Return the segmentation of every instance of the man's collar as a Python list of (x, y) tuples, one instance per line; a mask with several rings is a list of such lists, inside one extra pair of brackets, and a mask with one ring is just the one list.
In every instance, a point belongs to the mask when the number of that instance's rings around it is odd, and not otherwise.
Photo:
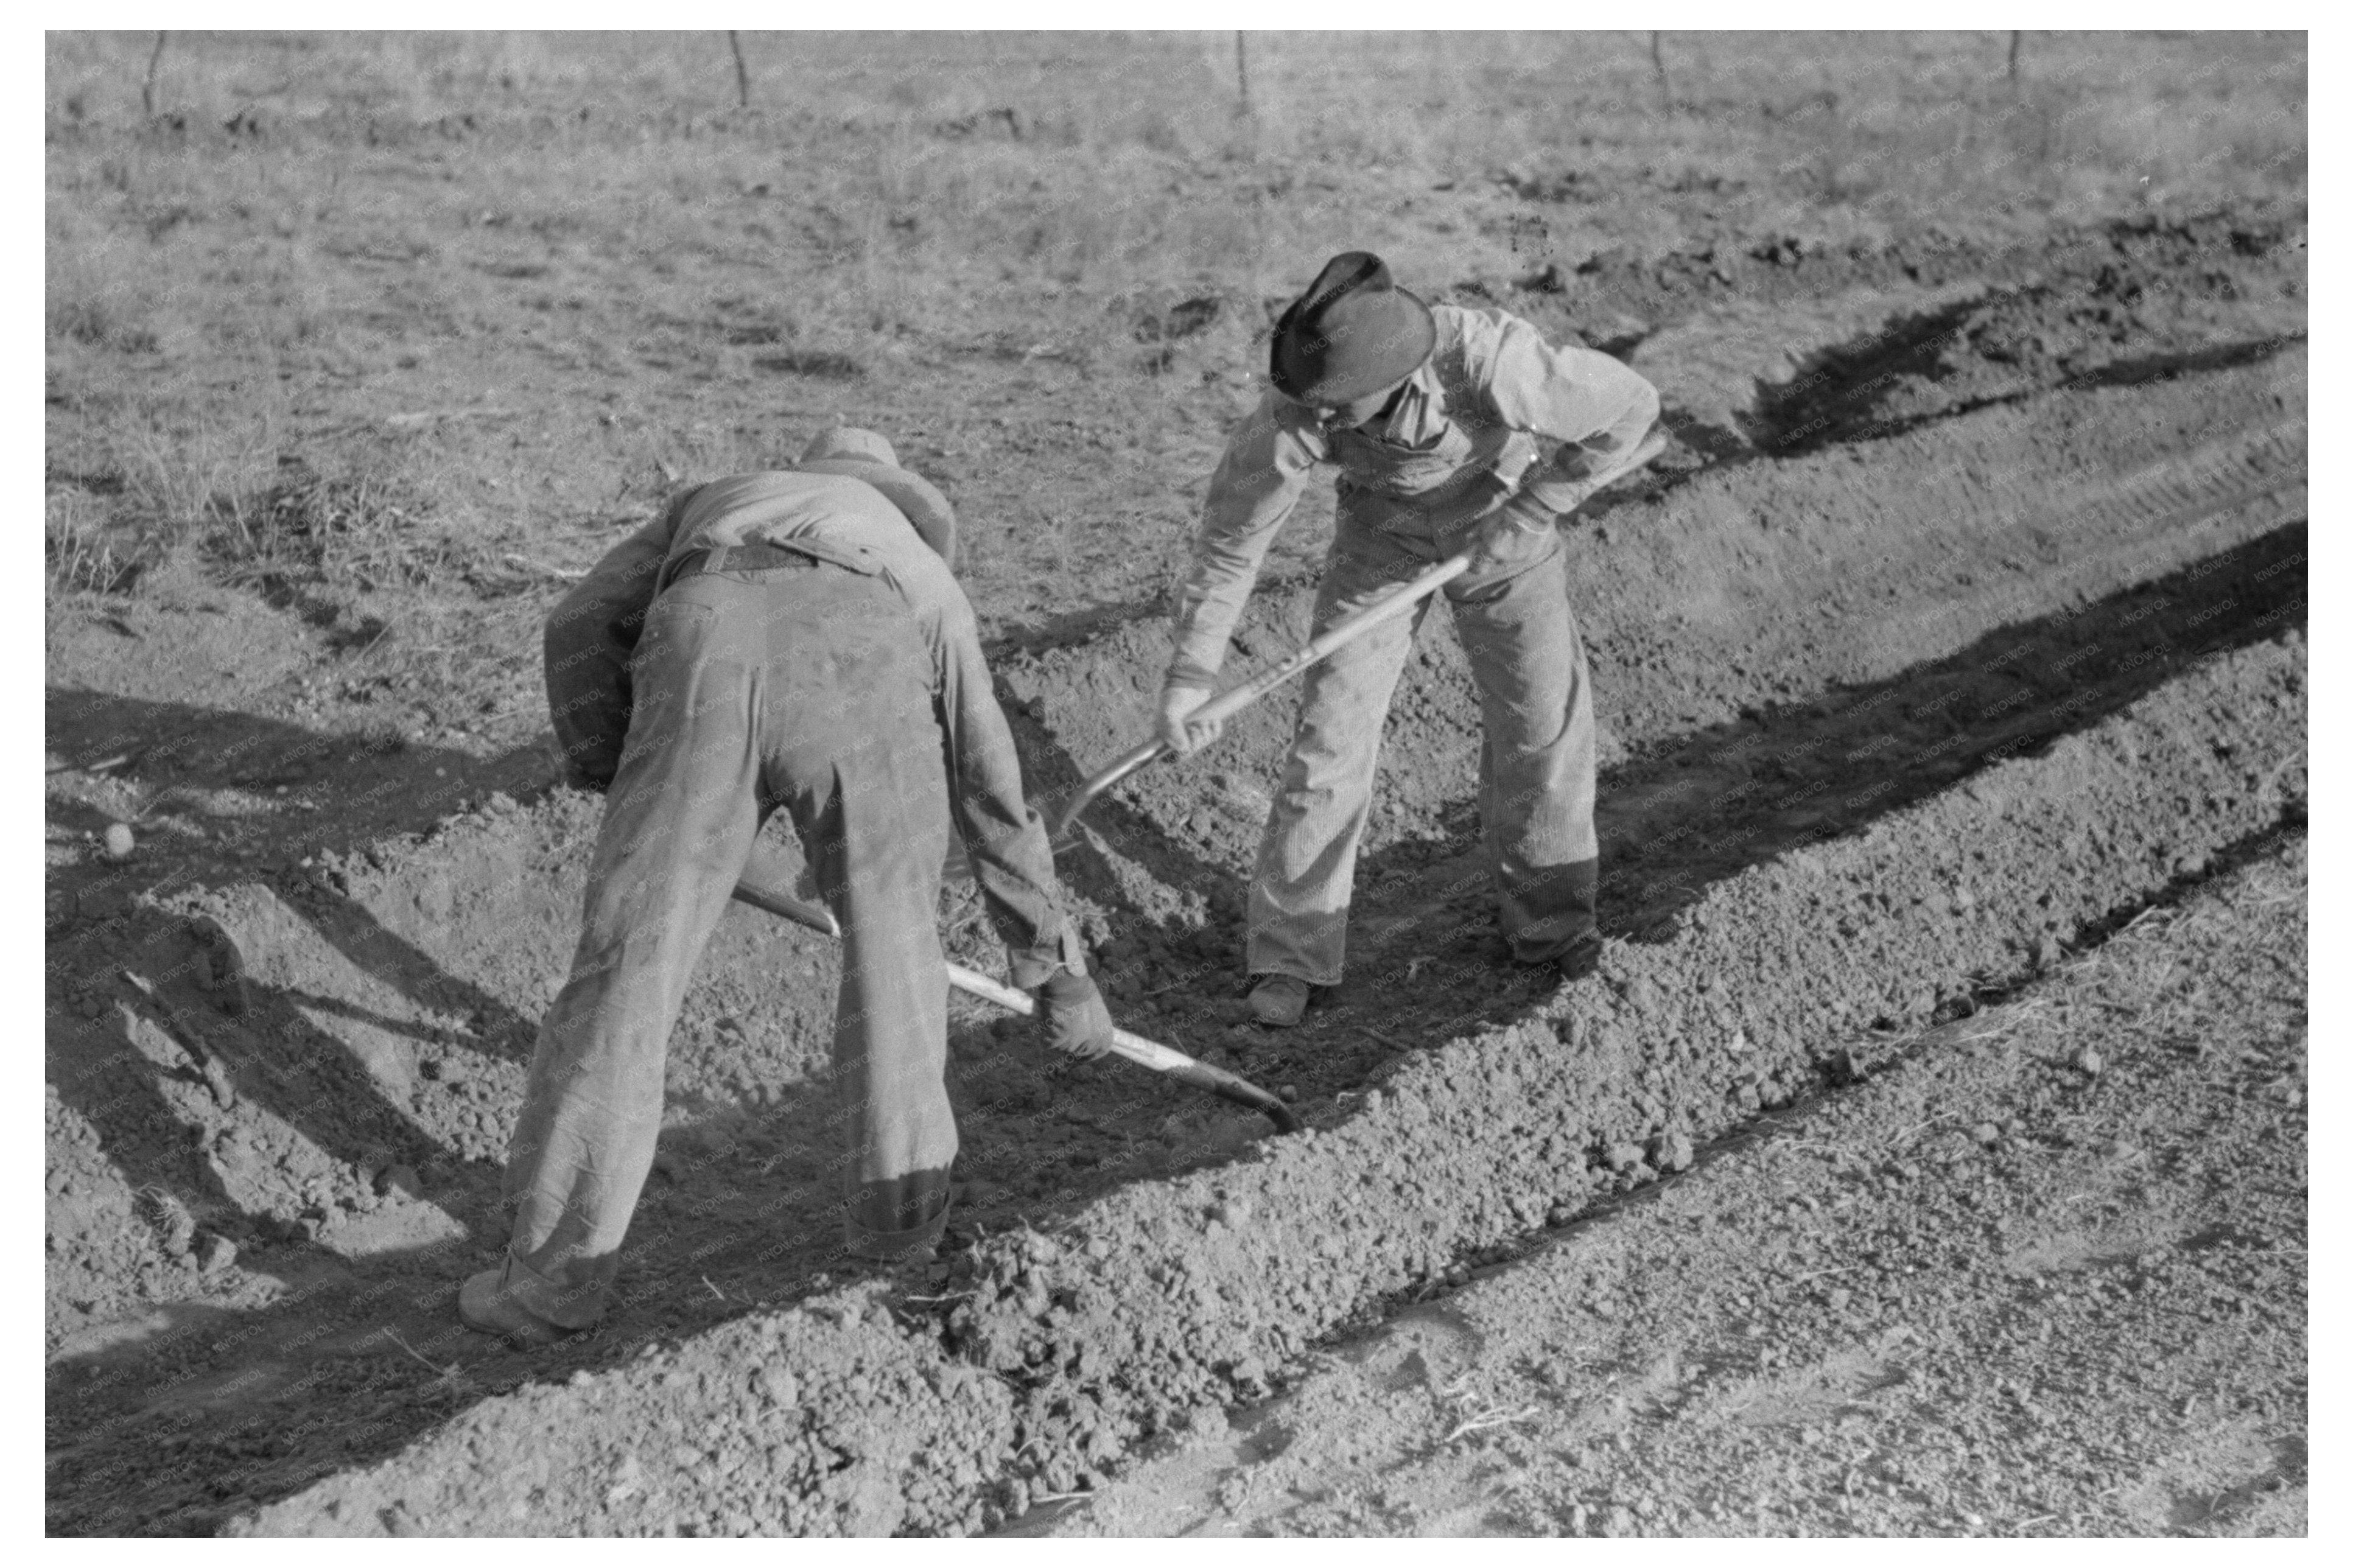
[(1432, 361), (1427, 359), (1405, 382), (1388, 407), (1387, 413), (1357, 429), (1360, 433), (1376, 439), (1393, 440), (1400, 427), (1417, 428), (1424, 423), (1424, 407), (1443, 415), (1445, 407), (1444, 393), (1434, 374)]

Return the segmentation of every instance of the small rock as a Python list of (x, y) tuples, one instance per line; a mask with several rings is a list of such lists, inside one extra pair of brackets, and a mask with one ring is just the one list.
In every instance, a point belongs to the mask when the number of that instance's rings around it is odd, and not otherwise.
[(2089, 1047), (2084, 1047), (2076, 1051), (2073, 1064), (2081, 1071), (2091, 1076), (2097, 1076), (2104, 1070), (2104, 1058), (2098, 1051)]
[(1630, 1142), (1620, 1142), (1609, 1148), (1605, 1155), (1605, 1161), (1611, 1170), (1621, 1173), (1642, 1164), (1644, 1152), (1639, 1145)]
[(797, 1378), (787, 1370), (772, 1366), (763, 1366), (752, 1375), (753, 1392), (772, 1404), (789, 1407), (797, 1404), (799, 1393)]
[(1971, 1130), (1970, 1135), (1978, 1144), (1989, 1147), (2001, 1140), (2001, 1131), (1995, 1123), (1989, 1121), (1976, 1124)]
[(1655, 1162), (1662, 1170), (1679, 1172), (1688, 1168), (1694, 1163), (1694, 1152), (1690, 1139), (1679, 1131), (1662, 1136), (1654, 1142), (1653, 1153)]
[(198, 1251), (197, 1258), (200, 1272), (208, 1277), (227, 1268), (236, 1259), (237, 1253), (235, 1244), (227, 1237), (216, 1234), (205, 1236)]
[(1281, 1099), (1287, 1102), (1295, 1102), (1300, 1097), (1300, 1090), (1296, 1085), (1287, 1083), (1281, 1086), (1277, 1091)]
[(133, 852), (136, 846), (133, 832), (126, 823), (116, 822), (110, 825), (104, 833), (104, 848), (109, 858), (117, 861), (126, 860)]
[(225, 1062), (219, 1057), (206, 1057), (201, 1067), (201, 1075), (217, 1106), (225, 1110), (234, 1109), (238, 1101), (236, 1087)]
[(638, 1491), (642, 1477), (642, 1467), (635, 1454), (626, 1455), (615, 1468), (612, 1480), (604, 1495), (607, 1506), (617, 1505)]

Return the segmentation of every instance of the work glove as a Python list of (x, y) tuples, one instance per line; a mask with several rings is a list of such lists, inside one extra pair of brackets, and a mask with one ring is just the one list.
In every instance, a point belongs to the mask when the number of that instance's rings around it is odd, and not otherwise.
[(1188, 716), (1209, 700), (1213, 690), (1207, 685), (1174, 679), (1164, 686), (1159, 700), (1158, 736), (1173, 754), (1183, 755), (1214, 742), (1222, 731), (1222, 720), (1200, 724), (1188, 723)]
[(1035, 1016), (1045, 1046), (1054, 1052), (1080, 1061), (1092, 1061), (1112, 1051), (1114, 1025), (1092, 978), (1060, 968), (1031, 994), (1039, 1005)]

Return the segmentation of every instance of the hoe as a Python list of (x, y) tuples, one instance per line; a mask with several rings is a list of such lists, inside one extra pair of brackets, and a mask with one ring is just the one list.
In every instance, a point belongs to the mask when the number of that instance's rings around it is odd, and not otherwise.
[[(1201, 1062), (1176, 1050), (1124, 1031), (1114, 1031), (1112, 1054), (1265, 1114), (1280, 1131), (1294, 1131), (1302, 1125), (1295, 1112), (1281, 1099), (1233, 1074)], [(748, 879), (741, 880), (733, 894), (736, 900), (836, 938), (841, 933), (830, 910)], [(1035, 1009), (1029, 995), (952, 962), (945, 966), (950, 984), (960, 990), (1028, 1016)]]
[[(1402, 584), (1388, 596), (1334, 626), (1259, 675), (1209, 700), (1190, 717), (1193, 723), (1213, 723), (1232, 716), (1377, 626), (1409, 612), (1426, 597), (1468, 569), (1472, 557), (1466, 552), (1446, 559)], [(1050, 837), (1057, 848), (1067, 847), (1078, 816), (1103, 791), (1166, 752), (1166, 742), (1155, 738), (1132, 750), (1087, 780), (1049, 820)], [(1649, 463), (1665, 448), (1665, 437), (1655, 433), (1640, 443), (1601, 483), (1613, 483)]]

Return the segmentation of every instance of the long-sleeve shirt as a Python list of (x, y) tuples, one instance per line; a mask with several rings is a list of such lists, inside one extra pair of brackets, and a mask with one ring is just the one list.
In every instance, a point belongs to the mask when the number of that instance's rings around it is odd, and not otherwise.
[(1514, 481), (1535, 454), (1535, 437), (1563, 444), (1550, 463), (1520, 488), (1541, 506), (1565, 510), (1582, 497), (1577, 482), (1595, 470), (1602, 455), (1631, 448), (1658, 417), (1659, 397), (1648, 381), (1606, 353), (1548, 344), (1534, 326), (1503, 310), (1433, 306), (1437, 333), (1433, 351), (1379, 423), (1365, 428), (1327, 427), (1314, 412), (1270, 389), (1231, 438), (1212, 478), (1176, 616), (1176, 647), (1168, 679), (1205, 685), (1213, 679), (1266, 553), (1316, 466), (1336, 466), (1345, 521), (1433, 544), (1461, 526), (1464, 499), (1488, 473)]
[[(1057, 963), (1086, 973), (1079, 936), (1060, 905), (1044, 824), (1027, 802), (1010, 730), (994, 697), (973, 610), (947, 564), (924, 543), (901, 508), (860, 478), (807, 470), (745, 473), (714, 480), (675, 495), (659, 516), (613, 547), (549, 614), (543, 636), (551, 714), (571, 783), (602, 789), (617, 770), (630, 710), (629, 660), (668, 563), (693, 551), (757, 542), (785, 546), (892, 581), (908, 606), (932, 660), (934, 712), (942, 738), (952, 809), (991, 919), (1012, 954), (1016, 984), (1039, 984)], [(915, 476), (896, 471), (876, 476), (897, 489), (915, 485), (907, 504), (947, 503)]]

